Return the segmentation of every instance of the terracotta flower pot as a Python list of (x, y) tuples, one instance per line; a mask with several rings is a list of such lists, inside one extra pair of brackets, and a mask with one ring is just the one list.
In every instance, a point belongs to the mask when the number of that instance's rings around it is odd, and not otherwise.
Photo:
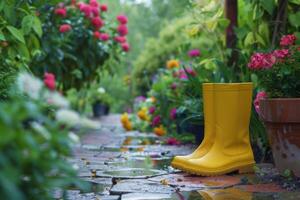
[(269, 139), (270, 144), (272, 148), (272, 151), (275, 164), (280, 173), (282, 173), (287, 169), (292, 170), (296, 176), (300, 177), (300, 98), (277, 98), (273, 99), (266, 99), (260, 101), (260, 113), (263, 120), (265, 124)]

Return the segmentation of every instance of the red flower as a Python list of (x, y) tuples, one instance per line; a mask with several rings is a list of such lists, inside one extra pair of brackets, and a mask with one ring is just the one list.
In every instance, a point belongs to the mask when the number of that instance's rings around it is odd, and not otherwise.
[(97, 29), (101, 28), (104, 24), (103, 20), (99, 17), (94, 17), (91, 21), (92, 25)]
[(254, 101), (254, 103), (255, 109), (257, 113), (260, 113), (260, 100), (268, 98), (267, 97), (267, 96), (266, 92), (262, 91), (260, 92), (258, 92)]
[(168, 145), (180, 145), (180, 141), (179, 141), (175, 138), (168, 138), (166, 142)]
[(294, 45), (296, 40), (297, 39), (295, 35), (291, 34), (289, 35), (285, 35), (281, 38), (280, 43), (281, 46), (287, 46)]
[(70, 31), (72, 29), (71, 25), (67, 24), (63, 24), (59, 27), (59, 31), (62, 33), (64, 33)]
[(274, 65), (276, 61), (276, 57), (273, 55), (269, 53), (263, 54), (265, 53), (256, 53), (251, 56), (250, 61), (248, 64), (248, 67), (253, 70), (266, 69), (270, 68)]
[(188, 52), (189, 57), (193, 58), (194, 57), (199, 57), (201, 53), (200, 54), (200, 50), (196, 49), (193, 49)]
[(89, 1), (89, 5), (90, 5), (94, 7), (99, 7), (99, 2), (98, 4), (97, 0), (91, 0)]
[(56, 84), (55, 79), (55, 75), (51, 73), (47, 73), (47, 71), (44, 75), (44, 83), (49, 90), (55, 90)]
[(113, 39), (117, 42), (120, 43), (125, 43), (127, 41), (126, 38), (126, 37), (121, 36), (117, 36)]
[(66, 8), (56, 8), (54, 11), (55, 15), (61, 16), (62, 17), (66, 17), (67, 13), (67, 12)]
[(93, 12), (92, 14), (92, 8), (91, 6), (84, 3), (79, 3), (78, 5), (81, 12), (82, 12), (86, 15), (84, 16), (88, 18), (92, 17)]
[(284, 58), (288, 57), (289, 53), (289, 50), (287, 49), (283, 49), (281, 50), (275, 50), (273, 53), (273, 55), (277, 58), (283, 59)]
[(106, 4), (102, 4), (100, 7), (100, 10), (104, 12), (106, 12), (108, 10), (108, 6)]
[(148, 111), (149, 111), (149, 114), (155, 114), (153, 113), (157, 110), (156, 109), (153, 105), (152, 107), (150, 107)]
[(105, 33), (101, 33), (100, 36), (100, 40), (104, 41), (108, 41), (110, 37), (109, 34)]
[(101, 33), (97, 31), (96, 30), (93, 34), (94, 38), (99, 39), (100, 39), (101, 35)]
[(123, 50), (123, 51), (128, 52), (130, 49), (130, 45), (127, 43), (122, 43), (121, 46)]
[(152, 125), (153, 127), (158, 126), (161, 122), (161, 117), (159, 116), (155, 116), (152, 121)]
[(99, 12), (100, 12), (98, 7), (91, 7), (91, 12), (95, 18), (96, 17), (99, 16)]
[(120, 24), (127, 24), (128, 20), (127, 16), (123, 15), (119, 15), (117, 16), (117, 20), (118, 20)]
[(76, 5), (76, 0), (71, 0), (71, 5)]
[(172, 108), (170, 112), (170, 119), (175, 120), (176, 119), (177, 109), (176, 108)]
[(126, 25), (119, 25), (117, 29), (118, 32), (120, 36), (126, 36), (128, 33), (128, 29)]

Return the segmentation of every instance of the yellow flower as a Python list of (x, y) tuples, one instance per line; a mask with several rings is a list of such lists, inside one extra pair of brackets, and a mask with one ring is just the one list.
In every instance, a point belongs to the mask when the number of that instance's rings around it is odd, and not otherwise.
[(154, 133), (158, 136), (162, 136), (166, 134), (166, 132), (165, 128), (161, 125), (158, 127), (154, 128)]
[(123, 124), (129, 121), (128, 113), (124, 113), (121, 117), (121, 123)]
[(147, 109), (148, 108), (144, 107), (139, 111), (138, 112), (137, 114), (138, 116), (141, 120), (147, 121), (149, 118), (147, 114)]
[(180, 64), (178, 60), (169, 60), (167, 63), (167, 68), (169, 69), (178, 68)]
[(124, 127), (126, 131), (131, 131), (132, 129), (132, 125), (130, 121), (129, 121), (125, 123), (124, 122), (123, 127)]

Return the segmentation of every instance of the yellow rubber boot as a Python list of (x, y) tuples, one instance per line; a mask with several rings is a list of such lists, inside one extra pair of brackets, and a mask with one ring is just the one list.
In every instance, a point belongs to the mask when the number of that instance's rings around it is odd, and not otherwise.
[(189, 173), (207, 176), (221, 175), (235, 171), (239, 171), (239, 173), (245, 173), (252, 172), (255, 163), (249, 137), (249, 124), (251, 111), (252, 89), (252, 83), (234, 83), (230, 84), (214, 84), (215, 126), (215, 140), (209, 152), (199, 159), (192, 159), (188, 160), (185, 169)]
[(171, 163), (172, 167), (183, 170), (185, 169), (186, 161), (190, 159), (193, 159), (200, 158), (206, 154), (212, 146), (214, 138), (214, 116), (213, 89), (214, 87), (212, 83), (206, 83), (202, 85), (203, 89), (203, 97), (204, 105), (203, 105), (205, 120), (204, 118), (205, 128), (204, 139), (197, 149), (191, 154), (186, 156), (176, 156)]

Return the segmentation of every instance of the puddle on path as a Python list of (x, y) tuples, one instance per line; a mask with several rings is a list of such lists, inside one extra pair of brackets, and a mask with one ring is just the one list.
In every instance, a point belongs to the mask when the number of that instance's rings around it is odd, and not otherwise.
[(143, 179), (155, 176), (166, 174), (166, 172), (161, 170), (150, 169), (138, 168), (123, 168), (121, 169), (113, 170), (109, 170), (101, 172), (102, 171), (97, 172), (97, 176), (102, 177), (110, 177), (128, 179)]
[(171, 162), (171, 158), (168, 158), (154, 159), (149, 156), (147, 157), (133, 158), (129, 158), (129, 159), (123, 162), (108, 162), (107, 165), (110, 166), (124, 168), (137, 168), (150, 169), (167, 170), (169, 167)]

